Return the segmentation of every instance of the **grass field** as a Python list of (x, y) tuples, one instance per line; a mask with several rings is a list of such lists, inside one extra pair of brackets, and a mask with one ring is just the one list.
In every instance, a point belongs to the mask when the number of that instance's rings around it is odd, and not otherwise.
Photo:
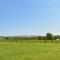
[(40, 43), (42, 44), (38, 43), (23, 43), (9, 42), (0, 42), (0, 60), (60, 60), (60, 44), (50, 44), (52, 43), (48, 44), (49, 43), (45, 44)]

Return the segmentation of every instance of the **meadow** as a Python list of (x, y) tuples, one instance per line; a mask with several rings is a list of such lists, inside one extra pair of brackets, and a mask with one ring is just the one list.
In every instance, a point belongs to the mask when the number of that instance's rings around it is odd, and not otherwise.
[(60, 60), (60, 44), (52, 43), (54, 44), (50, 43), (45, 43), (47, 44), (43, 43), (30, 43), (22, 42), (24, 43), (16, 42), (0, 42), (0, 60)]

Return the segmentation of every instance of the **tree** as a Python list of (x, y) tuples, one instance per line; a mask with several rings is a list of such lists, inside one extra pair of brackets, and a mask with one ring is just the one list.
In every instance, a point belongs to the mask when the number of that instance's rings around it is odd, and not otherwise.
[(59, 35), (55, 35), (54, 38), (55, 39), (53, 40), (60, 39), (60, 36)]
[(47, 32), (46, 36), (48, 40), (52, 40), (52, 44), (53, 42), (54, 37), (53, 34), (49, 33), (48, 34)]
[(10, 37), (5, 37), (5, 40), (8, 40), (9, 38)]
[(53, 34), (49, 33), (47, 33), (46, 36), (48, 40), (53, 40), (54, 36), (53, 38)]
[(38, 41), (39, 40), (42, 40), (42, 36), (37, 36)]

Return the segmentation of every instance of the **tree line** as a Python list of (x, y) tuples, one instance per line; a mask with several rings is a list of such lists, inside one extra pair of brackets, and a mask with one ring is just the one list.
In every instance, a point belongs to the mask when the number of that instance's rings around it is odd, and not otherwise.
[(54, 35), (51, 33), (46, 33), (46, 36), (15, 36), (3, 37), (5, 36), (0, 37), (0, 40), (17, 40), (15, 41), (22, 40), (53, 40), (60, 39), (60, 35)]

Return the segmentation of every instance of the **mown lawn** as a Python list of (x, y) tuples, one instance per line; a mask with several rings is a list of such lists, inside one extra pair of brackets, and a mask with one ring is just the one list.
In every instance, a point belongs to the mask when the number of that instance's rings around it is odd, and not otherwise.
[(40, 43), (23, 43), (9, 42), (0, 42), (0, 60), (60, 60), (60, 44), (56, 44), (48, 43), (50, 44), (46, 43), (48, 44)]

